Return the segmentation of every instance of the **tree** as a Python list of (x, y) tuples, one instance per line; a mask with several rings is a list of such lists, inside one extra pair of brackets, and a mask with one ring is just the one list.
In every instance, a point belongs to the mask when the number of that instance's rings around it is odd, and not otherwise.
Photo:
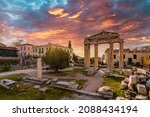
[(68, 46), (68, 48), (72, 49), (72, 46), (71, 41), (69, 41)]
[(56, 48), (54, 49), (55, 48), (51, 49), (53, 48), (49, 49), (43, 57), (43, 60), (47, 66), (48, 64), (51, 70), (52, 69), (56, 71), (54, 72), (58, 72), (59, 69), (61, 69), (69, 67), (70, 57), (70, 56), (69, 52), (65, 51), (61, 49)]
[(25, 41), (21, 40), (17, 40), (17, 41), (12, 43), (12, 45), (16, 46), (19, 45), (20, 45)]
[(73, 54), (73, 59), (76, 63), (78, 60), (78, 56), (75, 54)]

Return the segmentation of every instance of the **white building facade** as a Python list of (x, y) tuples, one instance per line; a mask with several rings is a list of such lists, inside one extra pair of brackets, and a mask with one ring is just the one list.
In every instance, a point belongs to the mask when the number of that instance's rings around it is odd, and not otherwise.
[(18, 52), (18, 56), (22, 58), (27, 57), (25, 56), (37, 57), (41, 57), (51, 48), (56, 48), (64, 50), (68, 52), (69, 52), (71, 58), (70, 61), (74, 60), (73, 59), (73, 49), (66, 47), (54, 44), (49, 43), (46, 45), (39, 45), (37, 46), (29, 44), (23, 44), (16, 46), (19, 51)]

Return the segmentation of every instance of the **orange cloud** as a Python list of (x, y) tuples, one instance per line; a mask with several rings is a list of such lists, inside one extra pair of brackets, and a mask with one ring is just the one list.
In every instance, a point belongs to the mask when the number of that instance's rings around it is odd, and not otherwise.
[(64, 9), (60, 8), (59, 9), (51, 10), (48, 11), (49, 14), (57, 16), (55, 15), (62, 15), (64, 11)]
[(129, 41), (135, 41), (138, 42), (136, 41), (141, 42), (150, 42), (150, 36), (143, 36), (145, 37), (133, 38), (128, 38)]
[(64, 33), (66, 31), (64, 30), (55, 30), (51, 31), (53, 30), (47, 30), (49, 31), (39, 32), (34, 32), (28, 35), (27, 34), (27, 38), (31, 40), (38, 39), (46, 39), (50, 37), (51, 36), (58, 34)]
[(135, 25), (134, 24), (130, 24), (125, 26), (124, 27), (123, 25), (122, 30), (126, 30), (133, 29)]
[(138, 28), (139, 25), (140, 27), (140, 22), (131, 22), (122, 26), (122, 30), (124, 31), (133, 29)]
[(75, 19), (79, 17), (81, 15), (82, 11), (79, 12), (69, 17), (71, 19)]
[(107, 28), (111, 27), (116, 25), (116, 22), (112, 20), (107, 20), (101, 23), (103, 24), (99, 25), (101, 26), (99, 27), (103, 29), (104, 27), (104, 29)]
[(64, 12), (64, 9), (60, 8), (53, 10), (49, 10), (48, 13), (55, 16), (59, 16), (56, 18), (60, 18), (65, 17), (69, 15), (69, 13)]
[(69, 15), (69, 13), (64, 13), (59, 16), (60, 18), (65, 17)]

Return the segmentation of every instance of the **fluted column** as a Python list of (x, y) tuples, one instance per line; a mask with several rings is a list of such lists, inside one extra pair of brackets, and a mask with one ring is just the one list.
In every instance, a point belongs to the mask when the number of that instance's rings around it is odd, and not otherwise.
[(119, 68), (122, 69), (124, 68), (124, 47), (123, 49), (124, 44), (122, 43), (119, 44), (120, 46), (119, 50), (120, 49), (119, 53), (120, 55)]
[(84, 47), (84, 66), (85, 68), (89, 68), (90, 66), (90, 45), (89, 44), (85, 44)]
[(94, 47), (94, 68), (95, 70), (98, 69), (98, 44), (95, 44)]
[(114, 47), (113, 43), (110, 43), (109, 54), (109, 61), (108, 59), (109, 63), (109, 71), (113, 71), (112, 70), (114, 66)]

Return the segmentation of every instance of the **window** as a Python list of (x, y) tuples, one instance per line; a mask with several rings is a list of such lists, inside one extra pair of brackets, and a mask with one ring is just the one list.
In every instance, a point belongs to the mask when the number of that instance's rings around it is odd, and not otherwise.
[(41, 48), (39, 48), (39, 55), (41, 52)]
[(133, 56), (134, 59), (137, 59), (137, 55), (135, 53)]
[(28, 47), (28, 50), (30, 50), (30, 47)]
[(44, 48), (42, 48), (42, 53), (44, 53)]
[(116, 55), (114, 55), (114, 59), (116, 59)]
[(24, 50), (26, 50), (26, 47), (24, 47)]
[(124, 55), (124, 60), (126, 57), (126, 55)]

